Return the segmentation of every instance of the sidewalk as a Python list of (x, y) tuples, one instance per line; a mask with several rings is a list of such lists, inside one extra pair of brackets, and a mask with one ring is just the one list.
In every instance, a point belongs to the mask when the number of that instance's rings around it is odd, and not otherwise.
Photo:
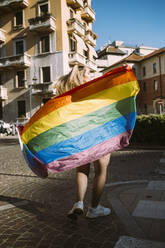
[(115, 247), (116, 248), (134, 248), (138, 247), (143, 248), (164, 248), (165, 246), (165, 207), (165, 181), (150, 181), (144, 180), (142, 181), (138, 181), (112, 184), (106, 185), (109, 189), (108, 194), (108, 199), (113, 209), (123, 224), (125, 228), (127, 233), (127, 237), (121, 237)]
[[(164, 154), (164, 150), (154, 150), (135, 149), (129, 148), (112, 154), (111, 162), (108, 171), (107, 183), (105, 189), (102, 199), (102, 203), (106, 206), (110, 206), (112, 210), (111, 216), (90, 220), (86, 219), (85, 216), (80, 217), (77, 221), (73, 222), (66, 217), (68, 210), (70, 210), (75, 200), (75, 170), (53, 175), (44, 180), (36, 177), (29, 169), (22, 156), (17, 139), (4, 138), (4, 143), (0, 147), (0, 248), (106, 248), (165, 248), (165, 237), (164, 233), (165, 227), (165, 176), (154, 172), (160, 167), (160, 161), (165, 162), (163, 158)], [(91, 167), (91, 174), (85, 202), (85, 213), (90, 202), (92, 185), (93, 170)]]

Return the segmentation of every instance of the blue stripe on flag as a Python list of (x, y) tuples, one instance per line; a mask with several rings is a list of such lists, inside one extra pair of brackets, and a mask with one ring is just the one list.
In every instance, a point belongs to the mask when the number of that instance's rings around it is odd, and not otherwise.
[(100, 144), (122, 133), (124, 133), (133, 129), (135, 124), (136, 116), (136, 112), (133, 112), (106, 123), (103, 125), (77, 136), (58, 143), (48, 147), (42, 150), (35, 153), (35, 156), (42, 161), (47, 164), (59, 159), (61, 159), (72, 155), (78, 153), (95, 146), (95, 145)]

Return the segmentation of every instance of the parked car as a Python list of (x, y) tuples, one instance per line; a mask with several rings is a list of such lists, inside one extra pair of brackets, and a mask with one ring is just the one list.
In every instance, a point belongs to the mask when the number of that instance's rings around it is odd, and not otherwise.
[(15, 135), (15, 123), (7, 123), (2, 120), (0, 120), (0, 132), (1, 134), (10, 135)]

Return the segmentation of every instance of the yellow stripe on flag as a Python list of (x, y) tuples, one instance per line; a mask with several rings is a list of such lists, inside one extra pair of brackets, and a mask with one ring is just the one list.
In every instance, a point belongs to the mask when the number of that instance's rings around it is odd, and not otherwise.
[(50, 129), (60, 125), (67, 122), (77, 119), (85, 115), (116, 102), (132, 96), (134, 96), (138, 93), (139, 89), (139, 87), (137, 81), (133, 81), (125, 84), (119, 85), (102, 91), (80, 100), (81, 101), (74, 102), (59, 108), (56, 110), (51, 112), (42, 118), (35, 122), (23, 133), (21, 137), (22, 141), (26, 144), (32, 139), (38, 135)]

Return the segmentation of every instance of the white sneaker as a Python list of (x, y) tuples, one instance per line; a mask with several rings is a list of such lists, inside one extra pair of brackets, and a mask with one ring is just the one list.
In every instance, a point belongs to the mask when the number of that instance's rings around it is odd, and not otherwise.
[(110, 214), (111, 212), (112, 211), (108, 208), (106, 208), (100, 205), (99, 205), (95, 208), (90, 207), (89, 206), (88, 211), (86, 215), (87, 218), (96, 218), (102, 216), (106, 216)]
[(75, 203), (70, 211), (68, 212), (67, 217), (71, 218), (72, 219), (77, 219), (78, 215), (82, 215), (84, 212), (83, 207), (84, 209), (83, 202), (81, 201), (79, 201)]

